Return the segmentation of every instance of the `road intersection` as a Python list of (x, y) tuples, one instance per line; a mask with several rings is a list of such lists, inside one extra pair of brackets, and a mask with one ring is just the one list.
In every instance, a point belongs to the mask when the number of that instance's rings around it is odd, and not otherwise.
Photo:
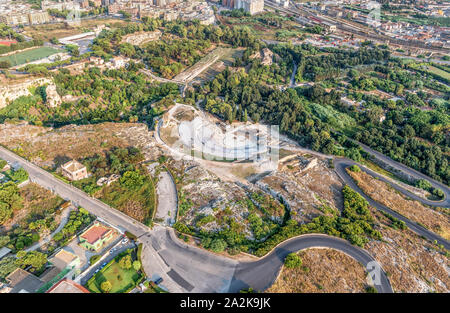
[[(353, 257), (367, 268), (369, 264), (376, 264), (381, 268), (374, 258), (364, 250), (352, 245), (347, 241), (334, 237), (318, 234), (305, 235), (289, 239), (279, 245), (270, 253), (264, 257), (255, 261), (239, 261), (211, 253), (207, 251), (184, 243), (177, 239), (173, 229), (155, 225), (152, 229), (136, 221), (119, 211), (88, 195), (82, 191), (58, 179), (44, 170), (0, 146), (0, 158), (8, 161), (13, 164), (18, 162), (29, 174), (30, 180), (56, 193), (66, 200), (70, 200), (74, 205), (83, 207), (93, 214), (107, 221), (120, 229), (127, 230), (137, 236), (139, 243), (143, 243), (144, 267), (147, 275), (151, 276), (157, 274), (164, 279), (163, 283), (170, 291), (179, 292), (234, 292), (251, 287), (255, 290), (263, 291), (269, 287), (275, 280), (288, 253), (315, 247), (322, 247), (336, 249)], [(372, 200), (361, 191), (346, 172), (344, 168), (356, 163), (351, 160), (335, 158), (336, 170), (342, 180), (368, 200), (371, 205), (404, 221), (414, 231), (430, 240), (434, 240), (448, 248), (448, 241), (410, 221), (406, 218)], [(381, 292), (393, 292), (385, 272), (381, 269), (379, 284), (375, 287)], [(439, 185), (447, 195), (449, 190)], [(377, 173), (369, 172), (376, 177)], [(404, 192), (403, 188), (398, 191)]]

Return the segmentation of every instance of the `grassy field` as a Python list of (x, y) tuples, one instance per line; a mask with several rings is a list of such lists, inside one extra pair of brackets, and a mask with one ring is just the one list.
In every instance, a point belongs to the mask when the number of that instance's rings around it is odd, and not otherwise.
[(450, 73), (435, 67), (427, 65), (425, 69), (431, 73), (435, 73), (434, 74), (444, 78), (448, 80), (450, 80)]
[(19, 65), (38, 60), (60, 52), (61, 51), (54, 48), (48, 47), (41, 47), (33, 49), (3, 57), (0, 57), (0, 61), (9, 61), (13, 67), (14, 66)]
[(201, 84), (214, 78), (218, 74), (222, 72), (226, 67), (226, 66), (230, 66), (234, 63), (235, 59), (240, 57), (243, 55), (244, 49), (240, 48), (225, 48), (222, 55), (218, 60), (218, 61), (213, 64), (208, 68), (202, 72), (195, 78), (192, 81), (193, 84)]
[(141, 278), (141, 274), (136, 271), (133, 267), (129, 270), (123, 269), (120, 267), (118, 262), (114, 259), (100, 271), (92, 278), (88, 282), (86, 286), (91, 292), (96, 293), (101, 293), (100, 287), (102, 282), (106, 281), (106, 280), (110, 282), (112, 286), (110, 293), (121, 293), (126, 292), (136, 285), (136, 282)]

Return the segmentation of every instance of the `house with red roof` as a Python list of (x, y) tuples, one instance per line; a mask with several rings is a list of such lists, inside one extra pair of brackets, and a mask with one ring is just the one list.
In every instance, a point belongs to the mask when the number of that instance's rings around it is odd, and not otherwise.
[(112, 239), (114, 235), (114, 231), (113, 229), (102, 224), (98, 222), (96, 222), (84, 232), (79, 236), (80, 246), (81, 246), (88, 250), (94, 251), (98, 251), (104, 244)]

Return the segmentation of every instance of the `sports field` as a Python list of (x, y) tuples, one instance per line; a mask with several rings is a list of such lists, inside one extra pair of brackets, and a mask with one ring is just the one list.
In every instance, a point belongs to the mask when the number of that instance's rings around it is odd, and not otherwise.
[(20, 52), (4, 57), (0, 57), (0, 61), (9, 61), (13, 67), (14, 66), (19, 65), (38, 60), (60, 52), (60, 50), (50, 47), (38, 47), (40, 48), (31, 49), (26, 51)]

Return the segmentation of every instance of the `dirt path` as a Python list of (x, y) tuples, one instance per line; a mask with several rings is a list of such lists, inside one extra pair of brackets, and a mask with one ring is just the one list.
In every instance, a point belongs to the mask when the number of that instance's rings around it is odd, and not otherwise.
[(52, 233), (45, 237), (41, 240), (33, 245), (25, 249), (26, 252), (36, 250), (40, 248), (43, 245), (47, 243), (52, 239), (54, 235), (61, 231), (62, 229), (66, 224), (68, 220), (70, 212), (73, 208), (71, 205), (70, 207), (66, 208), (62, 213), (62, 217), (61, 221), (59, 225)]

